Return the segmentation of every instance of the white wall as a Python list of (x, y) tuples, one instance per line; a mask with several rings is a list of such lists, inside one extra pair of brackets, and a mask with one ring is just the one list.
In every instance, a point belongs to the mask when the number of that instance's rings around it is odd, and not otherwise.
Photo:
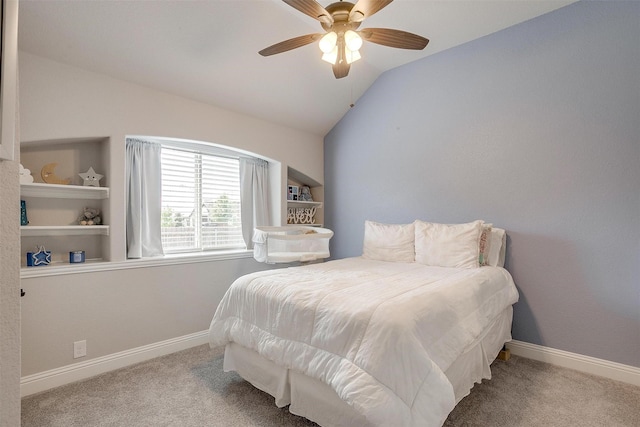
[[(0, 308), (0, 426), (16, 426), (19, 422), (20, 406), (19, 393), (20, 351), (20, 325), (19, 268), (20, 262), (19, 255), (19, 221), (15, 220), (19, 217), (19, 206), (18, 161), (0, 160), (0, 242)], [(12, 123), (2, 123), (10, 127)], [(18, 155), (16, 145), (16, 160)]]
[[(283, 170), (290, 166), (323, 183), (323, 160), (322, 137), (267, 122), (176, 96), (75, 68), (21, 52), (20, 66), (21, 90), (22, 141), (28, 142), (71, 138), (110, 137), (111, 170), (107, 173), (111, 188), (110, 217), (113, 233), (110, 259), (115, 261), (124, 259), (124, 169), (125, 147), (124, 140), (126, 135), (144, 135), (190, 139), (221, 144), (249, 151), (282, 163)], [(283, 175), (281, 189), (285, 186), (287, 177)]]
[[(124, 177), (125, 135), (144, 135), (181, 138), (218, 143), (249, 151), (281, 163), (283, 171), (281, 191), (286, 183), (286, 167), (290, 166), (323, 183), (323, 142), (321, 137), (270, 123), (201, 103), (51, 61), (21, 51), (20, 60), (20, 100), (22, 141), (57, 140), (67, 138), (110, 137), (110, 167), (108, 171), (110, 189), (111, 261), (123, 261), (125, 254)], [(222, 295), (233, 279), (245, 273), (266, 267), (250, 258), (201, 263), (22, 279), (27, 295), (23, 300), (22, 335), (22, 376), (28, 375), (164, 340), (205, 330)], [(73, 360), (73, 341), (87, 339), (88, 355), (85, 359)]]
[(19, 198), (18, 161), (0, 160), (0, 239), (2, 243), (0, 247), (0, 426), (18, 426), (20, 409), (19, 404), (20, 340), (20, 301), (19, 292), (20, 288), (19, 273), (20, 260), (19, 256), (19, 223), (16, 219), (19, 215)]
[[(15, 160), (0, 160), (0, 338), (0, 427), (12, 427), (20, 424), (20, 392), (19, 388), (20, 372), (20, 312), (19, 251), (19, 208), (18, 147), (16, 143), (14, 154)], [(15, 89), (16, 77), (17, 23), (18, 3), (10, 0), (5, 6), (5, 27), (3, 53), (5, 57), (2, 74), (3, 91), (2, 114), (15, 110)], [(17, 115), (3, 114), (2, 123), (2, 146), (7, 147), (10, 141), (17, 139)], [(13, 87), (12, 93), (7, 93), (8, 87)], [(7, 61), (7, 55), (12, 55), (11, 61)], [(13, 64), (13, 69), (7, 65)]]

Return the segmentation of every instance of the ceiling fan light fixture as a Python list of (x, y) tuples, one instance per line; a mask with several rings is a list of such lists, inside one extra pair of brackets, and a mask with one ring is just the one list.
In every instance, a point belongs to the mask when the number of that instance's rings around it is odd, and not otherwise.
[(360, 54), (359, 51), (352, 51), (348, 49), (345, 49), (345, 57), (347, 64), (350, 64), (362, 58)]
[(355, 52), (359, 50), (362, 47), (363, 41), (359, 34), (352, 30), (347, 30), (344, 35), (344, 38), (346, 46), (350, 51)]
[(325, 54), (329, 54), (334, 50), (336, 50), (338, 36), (335, 32), (331, 31), (326, 34), (320, 39), (319, 43), (319, 47), (321, 51)]
[(335, 64), (338, 58), (338, 47), (337, 45), (329, 52), (324, 53), (322, 57), (322, 60), (327, 62), (331, 64)]

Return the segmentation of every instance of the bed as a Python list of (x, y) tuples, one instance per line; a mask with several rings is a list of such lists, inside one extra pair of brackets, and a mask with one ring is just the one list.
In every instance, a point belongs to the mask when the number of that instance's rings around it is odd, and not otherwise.
[(417, 221), (411, 224), (383, 224), (366, 221), (362, 256), (248, 274), (236, 280), (225, 294), (211, 322), (209, 337), (211, 347), (225, 346), (224, 371), (234, 370), (256, 387), (274, 396), (277, 407), (289, 405), (290, 412), (303, 416), (323, 426), (440, 426), (458, 401), (468, 394), (474, 383), (491, 376), (490, 364), (511, 336), (512, 306), (519, 298), (510, 274), (498, 264), (504, 261), (504, 232), (480, 221), (464, 224), (439, 224)]

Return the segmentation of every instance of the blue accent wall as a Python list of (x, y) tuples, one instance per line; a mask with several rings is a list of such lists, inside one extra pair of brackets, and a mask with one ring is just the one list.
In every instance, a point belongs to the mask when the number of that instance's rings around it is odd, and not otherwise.
[(510, 28), (384, 73), (325, 138), (325, 224), (335, 232), (331, 247), (333, 258), (361, 255), (364, 220), (403, 224), (418, 219), (436, 222), (463, 222), (482, 219), (508, 231), (507, 268), (511, 271), (522, 297), (515, 307), (513, 334), (515, 339), (575, 353), (640, 367), (640, 2), (628, 1), (607, 2), (581, 1)]

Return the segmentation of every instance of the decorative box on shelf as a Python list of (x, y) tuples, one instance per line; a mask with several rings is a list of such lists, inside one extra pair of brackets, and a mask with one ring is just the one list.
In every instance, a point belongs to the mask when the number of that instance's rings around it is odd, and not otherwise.
[(253, 239), (254, 247), (254, 258), (258, 261), (268, 263), (308, 262), (330, 257), (329, 246), (329, 241), (333, 235), (332, 231), (326, 228), (306, 226), (283, 226), (281, 227), (257, 227), (254, 231)]
[(39, 246), (35, 252), (26, 252), (26, 264), (28, 267), (41, 266), (48, 266), (51, 262), (51, 251), (47, 251), (43, 246)]

